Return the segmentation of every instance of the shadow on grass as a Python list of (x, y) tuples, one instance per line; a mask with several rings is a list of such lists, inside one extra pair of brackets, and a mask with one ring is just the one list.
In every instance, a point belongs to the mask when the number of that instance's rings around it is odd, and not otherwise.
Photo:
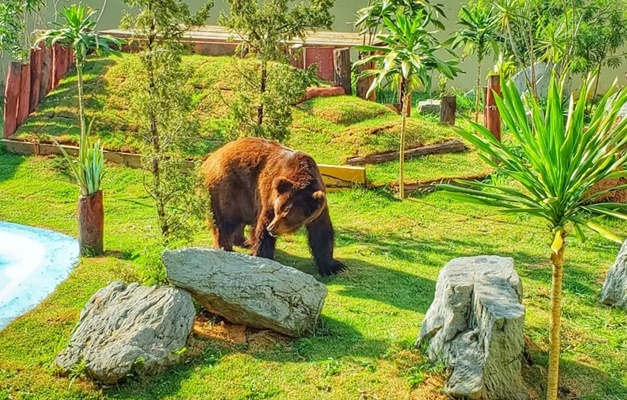
[(1, 143), (0, 146), (0, 182), (7, 181), (11, 179), (15, 174), (20, 165), (25, 161), (25, 156), (18, 155), (7, 152)]

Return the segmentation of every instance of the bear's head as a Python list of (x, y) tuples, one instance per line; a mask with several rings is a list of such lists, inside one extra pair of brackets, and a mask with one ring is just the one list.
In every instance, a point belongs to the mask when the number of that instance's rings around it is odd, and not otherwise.
[(308, 183), (304, 187), (289, 179), (282, 177), (273, 179), (273, 190), (275, 191), (274, 208), (274, 218), (268, 226), (267, 229), (270, 234), (275, 237), (283, 234), (295, 232), (301, 227), (312, 221), (320, 215), (326, 205), (326, 195), (324, 191), (316, 185)]

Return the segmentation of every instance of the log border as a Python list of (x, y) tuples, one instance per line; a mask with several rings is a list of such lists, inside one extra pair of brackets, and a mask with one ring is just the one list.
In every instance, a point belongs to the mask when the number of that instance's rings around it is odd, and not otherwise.
[[(405, 151), (405, 160), (409, 159), (434, 154), (462, 153), (468, 150), (464, 143), (456, 139), (450, 139), (448, 140), (430, 145), (411, 148)], [(354, 165), (375, 164), (397, 160), (399, 157), (399, 151), (391, 151), (364, 156), (355, 156), (347, 158), (345, 162), (348, 165)]]

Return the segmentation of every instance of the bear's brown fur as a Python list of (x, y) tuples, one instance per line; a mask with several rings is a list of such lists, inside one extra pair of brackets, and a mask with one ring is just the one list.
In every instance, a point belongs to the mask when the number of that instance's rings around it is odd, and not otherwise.
[(320, 275), (330, 275), (346, 269), (345, 265), (333, 258), (334, 234), (326, 199), (326, 189), (316, 163), (309, 155), (285, 147), (275, 142), (256, 138), (244, 138), (229, 143), (210, 155), (201, 166), (211, 198), (211, 208), (213, 215), (214, 246), (230, 252), (234, 245), (241, 245), (243, 241), (243, 231), (246, 225), (251, 226), (249, 244), (253, 250), (251, 255), (274, 259), (276, 237), (282, 234), (294, 232), (304, 225), (307, 229), (309, 245)]

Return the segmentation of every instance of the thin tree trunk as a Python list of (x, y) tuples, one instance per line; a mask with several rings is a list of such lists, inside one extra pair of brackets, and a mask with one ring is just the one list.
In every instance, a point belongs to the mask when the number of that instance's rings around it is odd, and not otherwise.
[(481, 85), (482, 59), (478, 59), (477, 77), (476, 86), (476, 91), (475, 112), (475, 122), (478, 122), (479, 115), (480, 111), (481, 87)]
[(399, 197), (402, 201), (405, 197), (404, 178), (405, 145), (405, 136), (408, 106), (408, 98), (411, 96), (408, 92), (407, 82), (402, 78), (401, 87), (401, 92), (404, 94), (402, 100), (402, 107), (401, 114), (402, 118), (401, 133), (400, 141), (399, 164)]
[(551, 261), (553, 265), (552, 282), (550, 329), (550, 342), (547, 389), (547, 400), (558, 400), (560, 343), (561, 319), (561, 305), (563, 272), (565, 243), (565, 233), (562, 231), (562, 244), (556, 253), (552, 253), (551, 257)]
[(534, 44), (533, 31), (529, 30), (529, 35), (530, 45), (529, 49), (530, 65), (531, 70), (532, 92), (535, 99), (538, 99), (536, 76), (535, 65), (534, 48)]
[(264, 106), (262, 102), (262, 97), (266, 90), (267, 78), (268, 73), (267, 68), (267, 61), (262, 61), (261, 71), (260, 94), (261, 94), (260, 99), (260, 103), (257, 110), (258, 115), (257, 116), (257, 123), (260, 127), (263, 123), (264, 115)]
[(83, 69), (83, 62), (76, 62), (77, 78), (78, 93), (79, 109), (79, 119), (81, 135), (82, 137), (86, 135), (86, 131), (84, 111), (83, 96), (83, 79), (82, 75)]
[(598, 93), (599, 83), (600, 82), (602, 65), (600, 64), (599, 63), (596, 79), (594, 94), (592, 98), (591, 105), (594, 103), (594, 99), (596, 99)]

